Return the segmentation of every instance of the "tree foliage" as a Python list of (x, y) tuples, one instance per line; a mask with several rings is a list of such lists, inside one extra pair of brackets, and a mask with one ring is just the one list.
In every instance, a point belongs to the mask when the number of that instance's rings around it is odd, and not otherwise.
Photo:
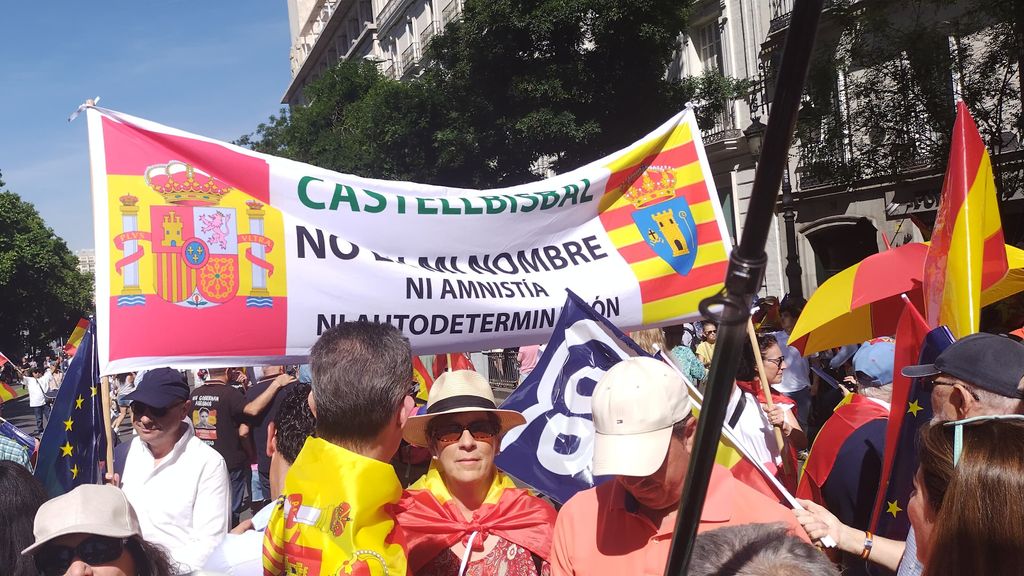
[(26, 352), (45, 349), (49, 342), (67, 336), (80, 318), (88, 314), (93, 308), (92, 277), (79, 272), (77, 259), (64, 242), (45, 223), (32, 204), (25, 202), (15, 193), (5, 189), (4, 183), (0, 179), (0, 327), (0, 351), (14, 359)]
[(466, 0), (463, 19), (448, 24), (428, 45), (422, 75), (404, 83), (382, 77), (373, 62), (341, 62), (306, 88), (307, 105), (275, 116), (238, 142), (261, 151), (363, 176), (471, 187), (506, 186), (536, 179), (535, 166), (540, 158), (552, 159), (552, 169), (563, 171), (587, 163), (631, 143), (683, 108), (692, 99), (711, 103), (698, 114), (705, 123), (720, 111), (724, 99), (746, 96), (748, 85), (713, 74), (680, 80), (670, 79), (665, 74), (681, 34), (686, 30), (690, 2), (670, 0)]
[[(908, 0), (900, 3), (864, 2), (833, 11), (830, 16), (840, 32), (827, 49), (816, 55), (809, 77), (798, 130), (801, 146), (801, 171), (811, 179), (847, 183), (874, 177), (893, 177), (921, 167), (945, 168), (955, 114), (955, 98), (961, 98), (967, 105), (992, 153), (1006, 145), (1006, 130), (1023, 130), (1020, 69), (1024, 55), (1024, 17), (1020, 0)], [(1021, 174), (1001, 173), (997, 183), (1006, 197), (1021, 187)]]

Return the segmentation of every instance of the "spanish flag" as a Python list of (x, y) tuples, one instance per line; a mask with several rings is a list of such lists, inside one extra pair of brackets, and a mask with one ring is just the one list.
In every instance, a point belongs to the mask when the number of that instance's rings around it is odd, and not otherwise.
[(374, 576), (407, 574), (403, 536), (396, 527), (392, 512), (402, 493), (401, 485), (391, 465), (357, 454), (318, 438), (308, 438), (288, 473), (283, 493), (274, 509), (264, 534), (263, 549), (264, 576), (333, 576), (339, 574)]
[(418, 356), (414, 355), (412, 359), (413, 363), (413, 379), (418, 385), (418, 390), (416, 396), (417, 404), (426, 404), (429, 391), (433, 383), (433, 379), (423, 363)]
[(83, 318), (80, 319), (63, 348), (64, 352), (70, 356), (74, 356), (90, 324), (89, 320)]
[(925, 262), (923, 284), (927, 320), (932, 328), (945, 323), (957, 339), (978, 332), (982, 292), (1002, 279), (1008, 271), (1008, 267), (993, 172), (989, 156), (975, 123), (964, 103), (959, 101), (957, 118), (954, 127), (948, 165), (930, 247)]
[[(17, 394), (6, 382), (0, 381), (0, 403), (15, 399)], [(8, 358), (0, 352), (0, 369), (9, 362)]]

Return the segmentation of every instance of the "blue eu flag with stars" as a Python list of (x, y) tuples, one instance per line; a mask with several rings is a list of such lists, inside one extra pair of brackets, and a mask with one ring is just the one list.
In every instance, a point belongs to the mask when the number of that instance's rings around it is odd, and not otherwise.
[(38, 454), (35, 476), (43, 484), (51, 498), (60, 495), (81, 484), (102, 482), (103, 478), (98, 465), (105, 455), (106, 445), (95, 334), (95, 322), (91, 322), (76, 354), (73, 358), (64, 377), (43, 434)]

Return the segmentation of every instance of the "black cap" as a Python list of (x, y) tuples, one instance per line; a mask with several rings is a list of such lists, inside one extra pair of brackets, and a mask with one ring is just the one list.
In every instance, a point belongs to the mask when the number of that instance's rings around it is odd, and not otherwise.
[(993, 393), (1010, 398), (1024, 398), (1024, 394), (1018, 388), (1024, 376), (1024, 345), (1002, 336), (984, 333), (970, 335), (952, 344), (939, 355), (933, 364), (916, 365), (903, 368), (901, 372), (905, 377), (917, 378), (931, 376), (943, 373)]
[(169, 368), (157, 368), (144, 373), (142, 378), (135, 390), (124, 398), (130, 402), (139, 402), (155, 408), (166, 408), (189, 398), (191, 391), (183, 375), (177, 370)]

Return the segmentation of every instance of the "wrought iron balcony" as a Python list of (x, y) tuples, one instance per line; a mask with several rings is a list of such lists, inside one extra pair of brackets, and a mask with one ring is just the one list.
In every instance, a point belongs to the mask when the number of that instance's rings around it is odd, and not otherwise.
[(414, 73), (417, 70), (420, 56), (419, 46), (419, 42), (413, 40), (408, 47), (402, 52), (401, 61), (402, 75), (406, 75)]
[(442, 10), (442, 27), (453, 21), (461, 18), (462, 7), (461, 4), (461, 0), (449, 0), (449, 1)]

